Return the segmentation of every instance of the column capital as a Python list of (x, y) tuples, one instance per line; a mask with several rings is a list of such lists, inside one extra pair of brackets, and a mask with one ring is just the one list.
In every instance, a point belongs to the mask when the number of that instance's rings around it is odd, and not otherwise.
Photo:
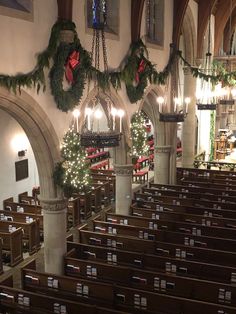
[(129, 164), (125, 165), (114, 165), (115, 174), (121, 176), (132, 176), (133, 172), (133, 166), (132, 164)]
[(172, 149), (172, 146), (168, 145), (169, 146), (155, 146), (155, 153), (170, 153)]
[(54, 212), (54, 213), (62, 211), (66, 209), (68, 205), (68, 199), (64, 198), (65, 199), (56, 199), (58, 198), (52, 199), (45, 199), (39, 196), (40, 203), (43, 209), (49, 212)]

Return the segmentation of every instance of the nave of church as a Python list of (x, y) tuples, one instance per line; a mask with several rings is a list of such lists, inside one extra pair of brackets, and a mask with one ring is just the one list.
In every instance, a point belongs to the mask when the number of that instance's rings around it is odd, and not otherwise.
[(180, 314), (236, 314), (236, 113), (234, 109), (236, 94), (236, 0), (0, 0), (0, 131), (0, 174), (0, 314), (51, 314), (109, 314), (113, 313)]

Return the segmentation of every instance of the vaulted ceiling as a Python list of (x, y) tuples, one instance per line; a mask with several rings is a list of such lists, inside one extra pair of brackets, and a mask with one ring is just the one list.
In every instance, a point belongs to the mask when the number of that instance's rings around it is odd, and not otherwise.
[[(215, 17), (215, 34), (214, 55), (217, 56), (222, 43), (223, 41), (223, 47), (225, 52), (228, 52), (228, 48), (229, 40), (236, 25), (236, 0), (195, 0), (198, 4), (198, 19), (197, 42), (197, 58), (201, 58), (203, 53), (203, 48), (204, 38), (209, 20), (209, 13), (213, 14)], [(190, 0), (174, 0), (174, 19), (173, 36), (172, 40), (178, 47), (180, 38), (183, 20)], [(145, 0), (131, 0), (131, 37), (132, 41), (137, 41), (140, 36), (141, 21), (144, 8)], [(58, 6), (58, 19), (72, 19), (72, 10), (73, 0), (57, 0)]]

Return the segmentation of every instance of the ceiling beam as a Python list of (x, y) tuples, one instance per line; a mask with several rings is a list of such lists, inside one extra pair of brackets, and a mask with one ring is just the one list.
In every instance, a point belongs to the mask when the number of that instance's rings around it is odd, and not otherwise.
[[(219, 49), (220, 49), (223, 38), (224, 31), (231, 13), (231, 0), (219, 0), (217, 6), (217, 8), (215, 16), (215, 37), (214, 54), (215, 56), (219, 55)], [(236, 5), (236, 0), (232, 0), (232, 11), (233, 11)]]
[(178, 49), (179, 46), (179, 43), (183, 21), (189, 1), (190, 0), (174, 0), (174, 11), (173, 30), (172, 41)]
[(131, 5), (131, 38), (132, 42), (135, 42), (139, 40), (140, 38), (140, 34), (142, 17), (145, 0), (132, 0)]
[(58, 10), (58, 19), (61, 20), (68, 20), (72, 21), (72, 14), (73, 0), (57, 0)]
[(203, 0), (199, 0), (198, 3), (198, 22), (197, 41), (197, 58), (198, 58), (202, 59), (204, 38), (208, 23), (209, 23), (209, 17), (210, 13), (212, 13), (215, 6), (217, 2), (217, 0), (207, 0), (209, 1)]

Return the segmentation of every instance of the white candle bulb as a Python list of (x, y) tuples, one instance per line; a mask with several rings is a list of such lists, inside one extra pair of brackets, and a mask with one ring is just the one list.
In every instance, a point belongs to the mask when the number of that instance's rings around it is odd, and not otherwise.
[(79, 128), (78, 127), (78, 119), (80, 115), (80, 111), (77, 109), (76, 108), (73, 112), (73, 115), (75, 119), (76, 123), (76, 129), (77, 133)]
[(161, 114), (162, 110), (162, 106), (164, 103), (164, 98), (161, 96), (157, 98), (157, 100), (159, 107), (159, 111)]
[(119, 109), (117, 113), (120, 118), (120, 134), (122, 131), (122, 118), (124, 115), (124, 110), (120, 109)]
[(186, 114), (188, 111), (188, 105), (189, 105), (191, 101), (190, 97), (186, 97), (185, 99), (186, 109)]
[(115, 117), (117, 114), (117, 109), (113, 107), (112, 106), (111, 113), (112, 117), (113, 115), (113, 130), (115, 130)]
[(90, 118), (90, 117), (92, 113), (92, 109), (90, 108), (86, 108), (85, 110), (85, 114), (87, 117), (87, 127), (89, 131), (91, 127)]

